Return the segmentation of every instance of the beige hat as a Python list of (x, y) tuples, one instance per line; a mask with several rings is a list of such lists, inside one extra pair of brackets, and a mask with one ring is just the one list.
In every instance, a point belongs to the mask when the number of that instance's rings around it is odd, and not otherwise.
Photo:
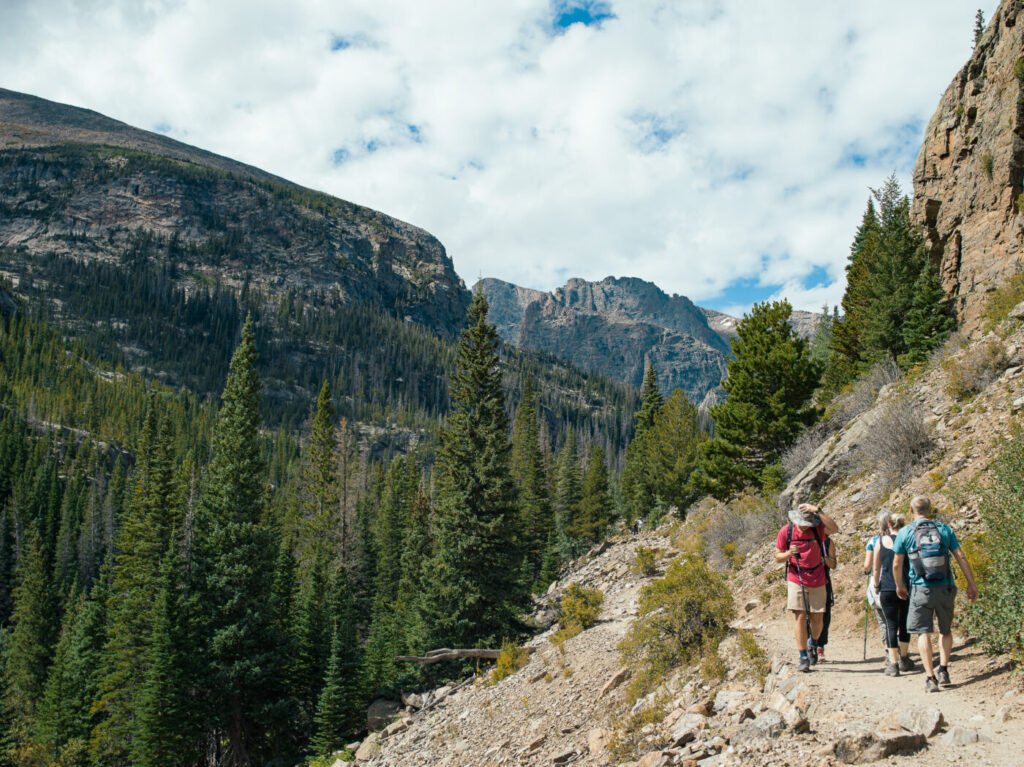
[(789, 512), (789, 520), (795, 525), (802, 527), (817, 527), (820, 523), (820, 518), (816, 512), (804, 512), (797, 508), (792, 508)]

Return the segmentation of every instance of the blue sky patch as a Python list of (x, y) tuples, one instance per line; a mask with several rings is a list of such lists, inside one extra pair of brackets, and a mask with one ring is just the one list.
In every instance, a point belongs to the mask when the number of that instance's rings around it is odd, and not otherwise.
[(332, 158), (333, 163), (335, 166), (340, 165), (347, 161), (350, 156), (350, 152), (344, 148), (339, 148), (334, 151)]
[(751, 307), (755, 302), (765, 301), (781, 288), (782, 284), (760, 284), (757, 278), (745, 278), (736, 281), (727, 286), (719, 296), (714, 299), (696, 302), (700, 305), (719, 311), (728, 311), (737, 306)]
[(826, 269), (820, 266), (815, 266), (807, 276), (803, 278), (802, 283), (806, 289), (812, 289), (818, 287), (824, 287), (830, 284), (831, 280)]
[(553, 17), (553, 23), (556, 33), (567, 29), (575, 24), (600, 27), (605, 20), (616, 18), (609, 3), (598, 0), (553, 0), (551, 8)]
[(684, 133), (684, 124), (680, 121), (664, 115), (643, 112), (633, 115), (630, 119), (637, 128), (641, 135), (636, 145), (643, 153), (648, 154), (655, 152), (663, 148), (676, 137)]
[(352, 46), (352, 41), (349, 39), (342, 36), (332, 35), (330, 43), (330, 51), (338, 51), (347, 49)]
[(172, 127), (169, 123), (165, 122), (160, 122), (153, 127), (153, 131), (165, 135), (169, 135), (172, 129)]

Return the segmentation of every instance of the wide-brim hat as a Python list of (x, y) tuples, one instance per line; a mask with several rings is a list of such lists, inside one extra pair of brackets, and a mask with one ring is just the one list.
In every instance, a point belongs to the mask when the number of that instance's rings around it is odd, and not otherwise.
[(802, 511), (798, 508), (792, 508), (789, 512), (789, 520), (795, 525), (803, 527), (817, 527), (820, 523), (820, 519), (817, 513), (813, 512), (806, 512)]

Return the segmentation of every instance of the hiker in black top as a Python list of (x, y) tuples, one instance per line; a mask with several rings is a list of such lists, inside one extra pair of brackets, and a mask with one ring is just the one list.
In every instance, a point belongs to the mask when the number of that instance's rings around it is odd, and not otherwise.
[(821, 632), (816, 642), (816, 650), (819, 663), (824, 660), (824, 649), (828, 642), (832, 612), (832, 608), (835, 603), (831, 572), (837, 565), (836, 550), (832, 538), (828, 538), (823, 544), (824, 550), (824, 561), (826, 576), (826, 607), (823, 619)]
[[(874, 583), (886, 622), (887, 635), (886, 644), (888, 662), (883, 672), (888, 676), (899, 676), (901, 671), (911, 671), (913, 664), (909, 657), (909, 634), (907, 630), (907, 619), (909, 607), (909, 599), (900, 598), (897, 592), (897, 585), (893, 570), (894, 555), (893, 547), (895, 536), (905, 524), (905, 517), (901, 514), (892, 514), (889, 519), (888, 534), (881, 536), (874, 551)], [(909, 560), (904, 562), (904, 580), (909, 576)]]

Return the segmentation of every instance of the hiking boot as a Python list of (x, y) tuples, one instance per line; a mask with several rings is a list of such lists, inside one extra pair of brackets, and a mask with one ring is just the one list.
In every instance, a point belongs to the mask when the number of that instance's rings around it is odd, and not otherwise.
[(797, 667), (797, 672), (805, 672), (805, 673), (810, 671), (810, 662), (808, 657), (801, 657), (799, 663)]
[(816, 665), (818, 661), (818, 654), (816, 648), (812, 647), (808, 652), (808, 661), (810, 666)]
[(951, 685), (951, 683), (948, 671), (945, 667), (940, 666), (937, 670), (936, 676), (939, 683), (945, 686)]
[(817, 658), (817, 662), (824, 662), (825, 660), (824, 652), (824, 648), (820, 646), (816, 648)]
[(908, 655), (899, 657), (898, 665), (901, 672), (908, 672), (914, 670), (915, 665)]
[(898, 677), (900, 674), (900, 670), (897, 663), (887, 663), (884, 670), (884, 675), (891, 677)]
[(930, 693), (934, 693), (939, 691), (939, 686), (937, 682), (934, 677), (930, 677), (926, 679), (926, 692)]

